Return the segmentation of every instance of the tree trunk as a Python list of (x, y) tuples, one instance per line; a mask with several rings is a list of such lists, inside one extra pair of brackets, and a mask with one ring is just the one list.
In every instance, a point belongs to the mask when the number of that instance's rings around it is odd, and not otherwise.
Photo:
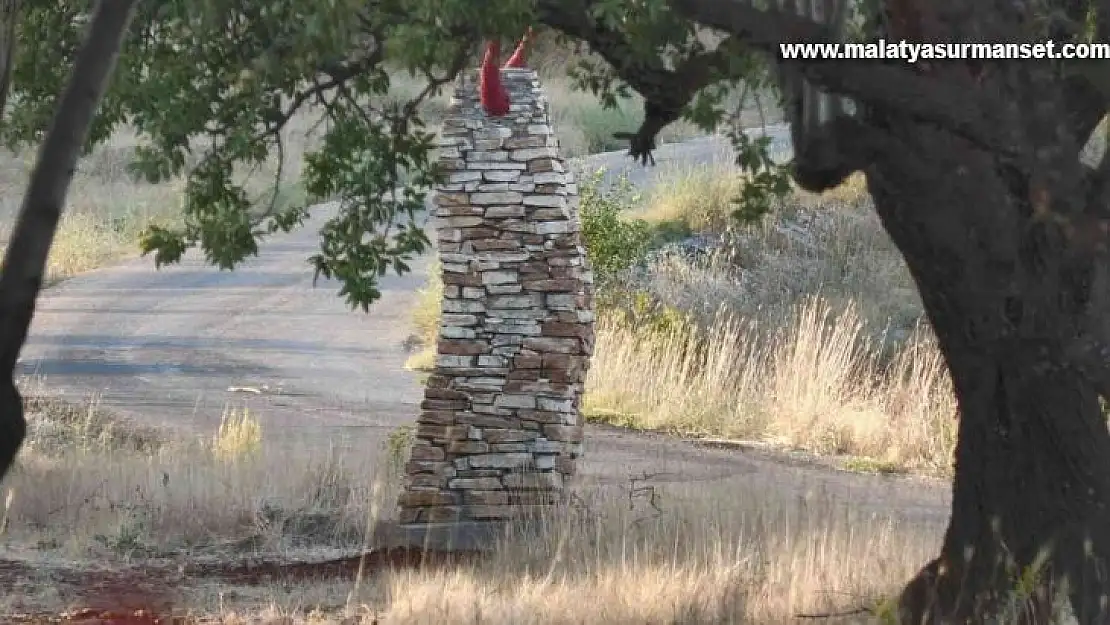
[(21, 398), (14, 380), (14, 371), (34, 314), (37, 297), (42, 287), (49, 252), (61, 217), (70, 183), (97, 109), (117, 60), (128, 25), (139, 0), (99, 0), (66, 88), (62, 94), (52, 124), (41, 147), (4, 257), (0, 279), (0, 386), (0, 481), (12, 466), (26, 434), (26, 427)]
[[(921, 127), (897, 129), (907, 148), (867, 170), (870, 189), (884, 226), (904, 255), (949, 368), (960, 408), (951, 518), (939, 556), (907, 586), (900, 600), (903, 623), (1042, 622), (1051, 606), (1051, 587), (1067, 582), (1073, 608), (1081, 623), (1109, 623), (1106, 604), (1109, 520), (1104, 503), (1110, 494), (1110, 437), (1096, 390), (1076, 371), (1061, 364), (1069, 340), (1079, 331), (1096, 267), (1068, 255), (1066, 242), (1051, 224), (1029, 225), (1033, 192), (994, 159), (958, 140)], [(1041, 552), (1047, 549), (1047, 561), (1040, 577), (1029, 575)], [(1014, 614), (1015, 602), (1027, 606), (1020, 618), (998, 622), (999, 615)], [(1036, 578), (1036, 594), (1021, 593), (1023, 587)]]
[[(1085, 540), (1096, 540), (1099, 555), (1105, 555), (1103, 528), (1107, 521), (1102, 503), (1110, 492), (1110, 442), (1094, 390), (1066, 372), (1050, 375), (1030, 374), (1036, 363), (1019, 341), (1009, 351), (1003, 348), (987, 349), (972, 342), (947, 339), (945, 351), (958, 391), (961, 413), (951, 516), (940, 556), (925, 575), (935, 575), (938, 616), (953, 615), (959, 623), (969, 616), (976, 622), (984, 622), (983, 614), (1015, 609), (1014, 602), (1026, 599), (1018, 591), (1023, 577), (1028, 578), (1041, 549), (1049, 549), (1048, 565), (1039, 580), (1038, 590), (1047, 591), (1055, 576), (1064, 576), (1100, 592), (1107, 586), (1085, 553)], [(1083, 622), (1106, 622), (1103, 614), (1083, 599), (1073, 607)]]

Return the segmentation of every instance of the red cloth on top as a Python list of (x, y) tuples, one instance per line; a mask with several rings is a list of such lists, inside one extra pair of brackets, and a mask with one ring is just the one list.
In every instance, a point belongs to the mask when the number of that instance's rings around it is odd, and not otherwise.
[[(508, 94), (501, 80), (498, 66), (500, 54), (500, 44), (496, 41), (489, 41), (486, 45), (486, 49), (480, 70), (479, 91), (480, 102), (489, 116), (502, 116), (508, 114), (510, 103)], [(520, 68), (526, 65), (527, 45), (532, 35), (532, 30), (530, 27), (518, 45), (510, 59), (505, 63), (504, 68)]]
[(526, 65), (527, 47), (532, 35), (532, 29), (530, 26), (519, 43), (513, 54), (503, 67), (507, 68), (521, 68)]
[(500, 53), (500, 44), (494, 40), (486, 43), (486, 49), (480, 71), (479, 86), (479, 93), (480, 101), (487, 114), (493, 116), (503, 116), (509, 112), (509, 98), (500, 78), (500, 69), (498, 65)]

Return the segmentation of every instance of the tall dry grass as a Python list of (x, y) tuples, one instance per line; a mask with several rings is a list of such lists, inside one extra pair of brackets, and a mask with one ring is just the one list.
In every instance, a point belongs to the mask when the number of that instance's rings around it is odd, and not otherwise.
[[(144, 429), (117, 420), (94, 402), (81, 407), (63, 403), (44, 393), (39, 382), (26, 382), (30, 436), (3, 488), (12, 495), (4, 538), (11, 545), (23, 546), (8, 553), (36, 559), (122, 563), (135, 558), (155, 558), (187, 553), (197, 557), (240, 557), (256, 551), (285, 552), (295, 548), (351, 548), (361, 543), (375, 482), (393, 485), (388, 453), (376, 454), (376, 459), (323, 446), (264, 444), (259, 419), (246, 411), (230, 409), (219, 429), (208, 437), (190, 438)], [(379, 496), (397, 496), (388, 489)]]
[(508, 532), (485, 560), (444, 570), (394, 571), (367, 577), (358, 585), (322, 581), (265, 588), (228, 587), (191, 589), (188, 604), (200, 613), (223, 612), (225, 623), (266, 622), (432, 625), (463, 622), (484, 625), (670, 624), (701, 625), (793, 622), (800, 616), (857, 612), (855, 618), (839, 622), (889, 622), (891, 599), (935, 550), (943, 529), (940, 523), (909, 523), (893, 515), (859, 512), (821, 497), (799, 499), (743, 487), (725, 490), (709, 485), (691, 491), (660, 488), (655, 509), (639, 503), (630, 507), (619, 493), (586, 493), (576, 506), (557, 509), (533, 526)]
[[(182, 183), (177, 180), (155, 185), (135, 183), (125, 168), (135, 141), (125, 135), (96, 150), (81, 162), (74, 178), (68, 198), (68, 203), (48, 261), (47, 279), (54, 281), (137, 254), (137, 235), (149, 223), (170, 223), (179, 208)], [(34, 163), (34, 151), (19, 152), (0, 151), (0, 250), (4, 247)]]
[(642, 206), (632, 208), (628, 216), (639, 218), (653, 224), (679, 223), (693, 232), (711, 231), (720, 232), (728, 228), (730, 224), (731, 200), (736, 197), (744, 180), (744, 174), (731, 163), (723, 162), (714, 165), (686, 167), (667, 171), (659, 176), (647, 194)]
[(366, 605), (379, 606), (381, 623), (400, 624), (476, 623), (499, 625), (604, 623), (635, 624), (785, 623), (793, 621), (798, 614), (832, 613), (860, 607), (875, 608), (897, 592), (900, 581), (909, 578), (935, 548), (940, 527), (907, 525), (890, 516), (857, 513), (826, 500), (792, 501), (777, 494), (741, 488), (724, 492), (709, 486), (691, 492), (662, 489), (660, 511), (644, 506), (633, 509), (615, 497), (596, 496), (581, 508), (561, 511), (546, 523), (543, 533), (506, 540), (488, 563), (446, 572), (392, 574), (364, 593)]
[(585, 409), (593, 418), (635, 427), (769, 441), (820, 454), (855, 455), (898, 467), (943, 475), (949, 469), (955, 436), (955, 403), (944, 362), (926, 334), (914, 335), (890, 357), (867, 341), (859, 315), (851, 308), (837, 315), (823, 300), (815, 297), (796, 310), (790, 323), (767, 332), (723, 311), (706, 329), (683, 325), (668, 331), (647, 332), (603, 316), (598, 326), (597, 342), (587, 384)]
[(693, 321), (660, 333), (622, 323), (622, 317), (602, 315), (585, 401), (593, 417), (635, 427), (769, 441), (815, 453), (858, 456), (887, 467), (941, 474), (949, 472), (955, 436), (955, 402), (947, 372), (929, 329), (923, 325), (920, 298), (898, 251), (880, 225), (860, 176), (821, 196), (797, 192), (757, 225), (738, 226), (728, 215), (744, 178), (726, 166), (678, 169), (665, 174), (641, 206), (629, 206), (628, 215), (655, 224), (678, 223), (718, 241), (705, 256), (674, 254), (654, 257), (623, 283), (645, 294), (671, 312), (687, 315)]

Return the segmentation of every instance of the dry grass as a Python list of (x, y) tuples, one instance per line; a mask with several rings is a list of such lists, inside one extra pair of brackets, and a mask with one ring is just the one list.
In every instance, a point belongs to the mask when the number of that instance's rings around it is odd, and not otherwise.
[(122, 562), (134, 557), (157, 557), (180, 553), (216, 557), (243, 555), (254, 550), (283, 551), (296, 547), (337, 547), (358, 545), (364, 532), (373, 483), (388, 481), (389, 468), (367, 462), (364, 456), (294, 446), (280, 447), (262, 442), (260, 421), (245, 411), (229, 410), (221, 427), (208, 439), (175, 438), (116, 422), (94, 404), (77, 408), (39, 394), (28, 404), (32, 431), (15, 470), (3, 485), (13, 493), (6, 539), (29, 548), (35, 558)]
[[(137, 183), (128, 174), (126, 165), (135, 143), (132, 138), (120, 136), (108, 144), (100, 147), (82, 161), (74, 179), (69, 195), (69, 202), (51, 251), (48, 267), (48, 280), (55, 281), (136, 254), (138, 233), (149, 223), (164, 223), (174, 219), (180, 205), (182, 181), (176, 180), (156, 185)], [(17, 212), (34, 160), (34, 152), (16, 153), (0, 152), (0, 245), (7, 239), (12, 217)]]
[[(817, 494), (800, 498), (746, 486), (676, 486), (648, 481), (654, 501), (616, 486), (580, 488), (575, 504), (553, 511), (540, 527), (506, 536), (487, 561), (448, 570), (372, 574), (356, 587), (349, 581), (324, 581), (254, 587), (219, 585), (198, 580), (181, 589), (193, 615), (211, 615), (218, 622), (263, 622), (280, 617), (302, 622), (339, 622), (346, 615), (366, 624), (475, 623), (497, 625), (596, 623), (783, 623), (799, 612), (825, 612), (880, 604), (934, 552), (942, 526), (906, 524), (893, 516), (860, 510)], [(258, 450), (242, 430), (257, 431), (258, 423), (243, 413), (214, 440), (171, 440), (117, 426), (95, 409), (71, 410), (49, 399), (35, 400), (33, 442), (21, 455), (19, 469), (5, 484), (15, 493), (5, 540), (11, 556), (45, 567), (96, 562), (100, 565), (171, 556), (178, 562), (271, 554), (287, 557), (348, 553), (358, 548), (367, 525), (379, 514), (388, 515), (396, 490), (395, 467), (368, 466), (356, 450), (315, 457), (309, 450)], [(65, 609), (67, 599), (45, 587), (33, 595), (5, 598), (1, 610)]]
[(731, 169), (703, 168), (676, 172), (657, 186), (643, 207), (634, 207), (629, 214), (656, 224), (681, 222), (693, 231), (720, 237), (719, 248), (706, 259), (672, 255), (652, 259), (629, 283), (675, 313), (688, 314), (695, 324), (664, 332), (650, 332), (602, 317), (585, 400), (594, 417), (634, 427), (765, 440), (822, 454), (860, 456), (854, 463), (943, 474), (949, 472), (955, 436), (955, 405), (948, 374), (928, 328), (920, 325), (923, 308), (899, 253), (880, 226), (860, 175), (820, 196), (800, 192), (761, 224), (739, 228), (729, 223), (730, 201), (744, 180)]
[(659, 511), (644, 505), (630, 506), (616, 497), (597, 494), (583, 507), (558, 512), (537, 537), (506, 540), (487, 564), (447, 572), (395, 574), (360, 592), (366, 605), (378, 607), (382, 623), (413, 624), (464, 623), (503, 624), (784, 623), (799, 613), (831, 612), (863, 606), (874, 607), (898, 590), (898, 581), (908, 578), (935, 547), (938, 527), (910, 527), (891, 519), (855, 513), (826, 500), (792, 501), (768, 493), (731, 489), (726, 493), (707, 487), (692, 491), (660, 489)]
[(887, 465), (941, 474), (949, 469), (956, 425), (954, 399), (942, 359), (926, 335), (913, 336), (889, 359), (868, 344), (859, 318), (851, 308), (836, 317), (825, 302), (815, 298), (795, 312), (793, 323), (773, 330), (772, 340), (763, 340), (760, 330), (723, 312), (705, 331), (683, 325), (671, 331), (647, 333), (604, 317), (598, 327), (598, 338), (588, 380), (585, 410), (594, 418), (632, 427), (770, 441), (816, 453), (861, 456)]
[[(476, 623), (495, 625), (597, 623), (782, 623), (798, 612), (822, 612), (878, 606), (934, 552), (943, 527), (938, 523), (912, 524), (815, 493), (768, 492), (744, 482), (678, 486), (649, 478), (633, 487), (580, 485), (572, 504), (554, 510), (537, 526), (508, 533), (487, 560), (451, 569), (375, 573), (354, 586), (348, 579), (248, 587), (193, 579), (178, 589), (192, 614), (212, 622), (353, 622), (391, 624)], [(363, 449), (274, 448), (260, 442), (261, 423), (249, 413), (231, 411), (213, 438), (178, 439), (118, 422), (92, 405), (77, 408), (37, 394), (29, 401), (32, 435), (5, 487), (13, 494), (4, 535), (7, 557), (30, 563), (47, 578), (51, 567), (113, 566), (143, 561), (208, 562), (251, 557), (320, 558), (356, 552), (376, 519), (390, 516), (397, 492), (400, 460), (406, 457), (407, 432), (391, 437), (379, 463), (368, 463)], [(0, 600), (0, 613), (74, 608), (66, 593), (42, 583)]]
[(702, 166), (673, 170), (660, 177), (649, 192), (643, 206), (629, 214), (654, 224), (680, 223), (692, 231), (724, 231), (729, 224), (730, 202), (737, 194), (744, 180), (744, 175), (734, 165), (723, 163), (710, 166)]
[(838, 313), (854, 306), (870, 339), (900, 342), (908, 338), (920, 321), (923, 306), (899, 252), (877, 219), (860, 175), (851, 177), (844, 185), (818, 196), (799, 191), (760, 224), (738, 228), (730, 223), (731, 202), (744, 179), (728, 166), (674, 170), (662, 178), (642, 206), (631, 208), (629, 215), (657, 224), (684, 223), (690, 230), (721, 238), (722, 244), (712, 256), (695, 261), (674, 256), (655, 259), (639, 276), (635, 286), (655, 295), (659, 300), (700, 318), (705, 324), (713, 320), (722, 304), (733, 314), (769, 327), (780, 324), (802, 303), (817, 293), (831, 303)]
[(419, 290), (416, 305), (412, 313), (415, 332), (412, 338), (414, 345), (419, 348), (405, 363), (405, 368), (414, 371), (431, 371), (434, 367), (436, 342), (438, 337), (443, 297), (443, 285), (441, 277), (441, 265), (438, 260), (429, 264), (427, 285)]
[(646, 513), (611, 500), (583, 510), (560, 510), (545, 521), (543, 531), (506, 538), (486, 562), (445, 571), (397, 572), (371, 577), (353, 591), (347, 583), (298, 584), (294, 587), (196, 589), (188, 603), (196, 612), (224, 613), (223, 622), (273, 622), (279, 618), (320, 623), (354, 622), (399, 625), (466, 623), (485, 625), (660, 624), (785, 623), (799, 614), (833, 613), (858, 608), (880, 608), (935, 550), (940, 527), (905, 525), (890, 517), (854, 513), (827, 501), (789, 502), (766, 493), (704, 490), (699, 492), (669, 493), (662, 513)]
[[(47, 269), (48, 282), (54, 282), (137, 255), (139, 235), (149, 226), (155, 224), (166, 226), (180, 223), (185, 180), (180, 176), (153, 185), (131, 175), (128, 166), (140, 139), (125, 129), (81, 160), (68, 194), (68, 203), (52, 247)], [(35, 157), (34, 150), (0, 153), (0, 251), (4, 247), (20, 204)], [(294, 182), (299, 175), (302, 155), (312, 143), (311, 114), (295, 117), (286, 131), (287, 159), (284, 165), (288, 182), (280, 187), (279, 204), (303, 201), (303, 191)], [(241, 177), (249, 191), (261, 200), (269, 201), (277, 158), (256, 171), (242, 170)]]

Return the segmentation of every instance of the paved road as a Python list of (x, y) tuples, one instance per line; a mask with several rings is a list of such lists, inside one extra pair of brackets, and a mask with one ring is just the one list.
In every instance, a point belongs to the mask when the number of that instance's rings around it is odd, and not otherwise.
[[(421, 259), (405, 277), (389, 276), (382, 281), (383, 298), (367, 314), (349, 311), (336, 295), (337, 285), (323, 280), (313, 289), (311, 270), (304, 259), (317, 250), (316, 231), (334, 207), (318, 206), (307, 228), (269, 240), (258, 256), (231, 273), (207, 267), (193, 251), (180, 264), (155, 271), (151, 259), (137, 259), (71, 279), (44, 294), (23, 355), (23, 373), (45, 376), (47, 387), (78, 402), (96, 392), (103, 406), (143, 423), (206, 433), (215, 429), (226, 404), (246, 405), (263, 420), (266, 436), (299, 444), (313, 437), (375, 449), (392, 428), (413, 422), (422, 396), (418, 376), (402, 369), (416, 291), (425, 282), (428, 258)], [(667, 473), (656, 481), (696, 482), (737, 480), (766, 482), (768, 488), (786, 492), (822, 491), (837, 499), (865, 504), (879, 510), (897, 509), (933, 525), (945, 517), (947, 489), (878, 477), (855, 476), (808, 466), (797, 466), (752, 454), (698, 449), (680, 441), (591, 427), (583, 470), (583, 482), (626, 483), (630, 475), (645, 471)], [(709, 138), (660, 148), (656, 170), (640, 168), (619, 152), (590, 157), (578, 166), (627, 173), (634, 183), (647, 188), (659, 173), (673, 167), (725, 162), (731, 157), (722, 140)], [(237, 387), (261, 390), (259, 394), (228, 389)], [(783, 149), (784, 131), (778, 129), (779, 148)]]

